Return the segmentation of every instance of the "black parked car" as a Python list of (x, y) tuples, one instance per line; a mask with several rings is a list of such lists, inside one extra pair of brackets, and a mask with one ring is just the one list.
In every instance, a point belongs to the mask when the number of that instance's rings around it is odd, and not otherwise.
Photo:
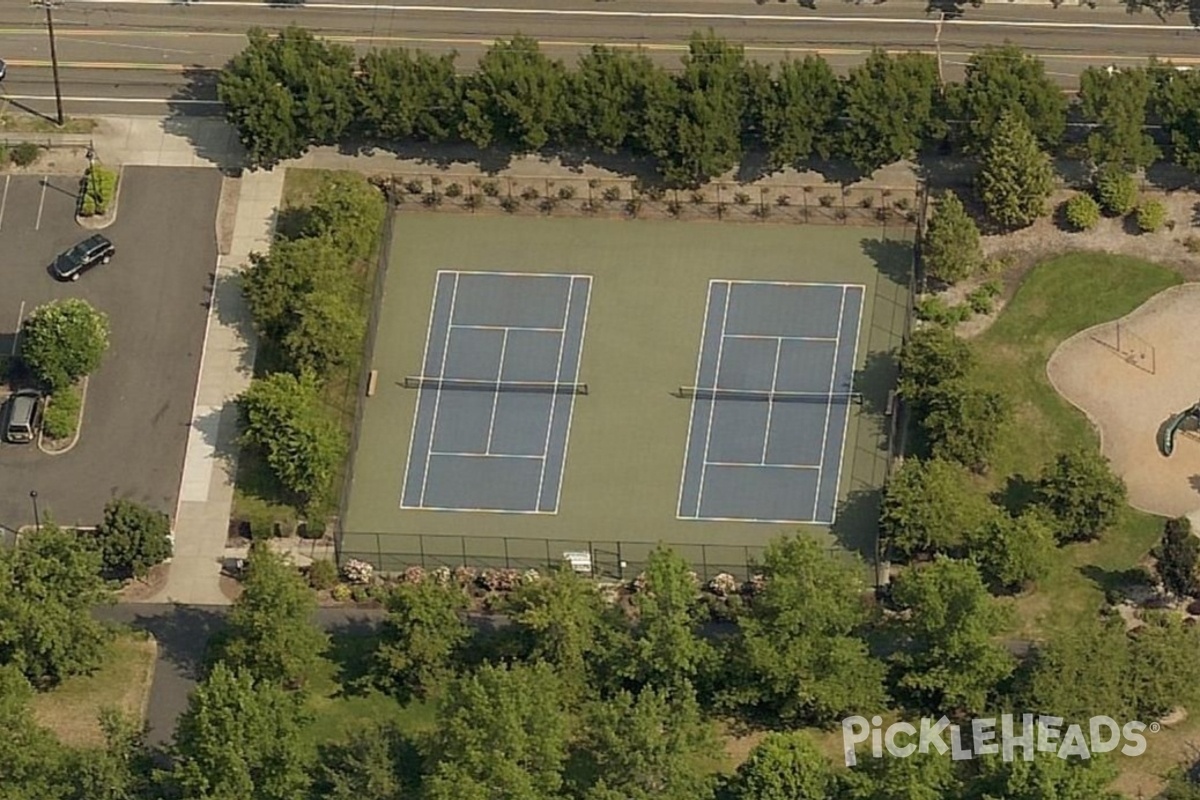
[(60, 280), (77, 280), (83, 272), (99, 264), (108, 264), (115, 253), (115, 247), (107, 238), (99, 234), (95, 234), (57, 257), (52, 268), (54, 276)]

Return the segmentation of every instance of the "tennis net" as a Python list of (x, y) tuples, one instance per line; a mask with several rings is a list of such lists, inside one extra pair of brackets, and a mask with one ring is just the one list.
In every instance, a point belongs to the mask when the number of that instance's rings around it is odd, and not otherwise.
[(677, 396), (686, 399), (747, 401), (756, 402), (771, 402), (812, 403), (824, 405), (847, 404), (862, 404), (862, 393), (815, 393), (730, 389), (707, 387), (680, 387), (677, 392)]
[(491, 393), (504, 392), (516, 392), (550, 394), (565, 394), (588, 395), (588, 387), (587, 383), (578, 383), (543, 381), (492, 381), (472, 379), (444, 378), (421, 376), (409, 376), (404, 378), (403, 387), (410, 389), (458, 390), (469, 391), (478, 391)]

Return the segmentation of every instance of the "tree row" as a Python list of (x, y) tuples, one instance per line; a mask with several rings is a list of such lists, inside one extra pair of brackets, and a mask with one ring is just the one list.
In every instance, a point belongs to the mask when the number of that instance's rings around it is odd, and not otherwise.
[(767, 152), (773, 168), (803, 167), (815, 159), (844, 159), (866, 174), (884, 165), (938, 149), (978, 153), (991, 141), (1003, 116), (1012, 115), (1047, 150), (1062, 146), (1069, 118), (1082, 120), (1088, 130), (1083, 155), (1096, 164), (1115, 164), (1129, 171), (1148, 166), (1163, 155), (1147, 125), (1161, 125), (1161, 140), (1174, 163), (1200, 172), (1200, 72), (1180, 72), (1163, 63), (1127, 70), (1087, 68), (1074, 103), (1048, 76), (1043, 63), (1012, 46), (984, 48), (971, 56), (962, 83), (941, 83), (935, 57), (917, 53), (891, 55), (879, 50), (841, 77), (818, 55), (768, 66), (746, 59), (743, 49), (710, 33), (694, 33), (678, 70), (667, 70), (642, 52), (596, 46), (571, 67), (542, 53), (535, 40), (519, 36), (493, 44), (469, 73), (458, 70), (454, 54), (437, 56), (400, 48), (376, 50), (357, 58), (351, 48), (319, 39), (293, 26), (275, 35), (252, 29), (247, 47), (233, 59), (220, 76), (219, 93), (255, 167), (302, 155), (310, 146), (338, 144), (353, 139), (383, 142), (465, 142), (482, 149), (497, 147), (517, 152), (560, 151), (625, 152), (652, 159), (665, 182), (694, 185), (735, 167), (749, 148)]

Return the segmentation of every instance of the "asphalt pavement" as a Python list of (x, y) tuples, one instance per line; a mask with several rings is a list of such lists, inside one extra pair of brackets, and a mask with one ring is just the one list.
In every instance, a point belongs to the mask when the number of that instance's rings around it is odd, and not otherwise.
[[(1191, 65), (1200, 64), (1200, 36), (1184, 11), (1161, 20), (1148, 12), (1128, 14), (1120, 4), (1103, 4), (1096, 8), (1005, 3), (953, 7), (946, 19), (919, 3), (893, 1), (877, 5), (819, 2), (814, 10), (790, 3), (757, 4), (749, 0), (511, 0), (490, 5), (457, 0), (427, 5), (373, 4), (362, 2), (312, 2), (285, 7), (251, 0), (189, 2), (130, 0), (83, 2), (61, 5), (54, 13), (64, 101), (70, 114), (163, 113), (168, 98), (175, 97), (175, 110), (190, 114), (219, 113), (212, 81), (196, 77), (220, 68), (245, 45), (245, 32), (255, 26), (274, 31), (295, 23), (363, 51), (382, 46), (402, 46), (438, 52), (457, 51), (463, 68), (469, 68), (494, 40), (521, 33), (539, 39), (548, 54), (571, 61), (596, 43), (641, 47), (663, 64), (676, 67), (692, 31), (710, 29), (745, 46), (750, 57), (763, 61), (820, 52), (840, 71), (860, 62), (872, 48), (940, 53), (947, 80), (960, 78), (967, 58), (981, 47), (1011, 42), (1045, 59), (1049, 72), (1067, 88), (1077, 85), (1077, 74), (1088, 65), (1139, 64), (1152, 55)], [(43, 12), (14, 4), (0, 9), (0, 56), (10, 64), (4, 90), (12, 101), (46, 112), (53, 110), (53, 86)]]

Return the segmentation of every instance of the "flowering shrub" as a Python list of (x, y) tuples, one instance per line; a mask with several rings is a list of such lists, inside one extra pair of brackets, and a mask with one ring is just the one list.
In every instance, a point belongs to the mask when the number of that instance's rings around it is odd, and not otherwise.
[(351, 559), (342, 567), (342, 573), (343, 577), (348, 583), (360, 585), (364, 585), (368, 583), (372, 580), (374, 568), (370, 563), (356, 559)]
[(443, 587), (449, 586), (452, 580), (452, 571), (447, 567), (438, 567), (429, 574), (431, 578), (436, 585)]
[(481, 587), (489, 591), (510, 591), (516, 587), (520, 578), (518, 571), (513, 569), (505, 569), (487, 568), (480, 574), (478, 582)]
[(630, 586), (631, 591), (638, 593), (646, 591), (648, 584), (648, 580), (645, 572), (641, 572), (635, 577)]
[(352, 593), (350, 587), (345, 584), (337, 584), (331, 591), (331, 596), (334, 601), (339, 602), (345, 602), (350, 600)]
[(423, 567), (417, 566), (410, 566), (403, 571), (402, 578), (402, 582), (409, 584), (419, 584), (424, 582), (426, 578), (426, 573)]
[(746, 584), (745, 589), (746, 593), (752, 596), (759, 594), (765, 589), (767, 579), (765, 575), (761, 573), (754, 573)]
[(465, 587), (469, 586), (475, 583), (478, 577), (478, 571), (471, 567), (465, 566), (455, 567), (453, 574), (454, 579), (460, 586)]
[(724, 572), (718, 574), (708, 582), (707, 589), (712, 593), (720, 597), (728, 597), (738, 592), (740, 587), (739, 583), (733, 575)]
[(523, 572), (520, 577), (520, 582), (523, 584), (530, 584), (539, 582), (541, 580), (541, 576), (538, 570), (531, 568)]

